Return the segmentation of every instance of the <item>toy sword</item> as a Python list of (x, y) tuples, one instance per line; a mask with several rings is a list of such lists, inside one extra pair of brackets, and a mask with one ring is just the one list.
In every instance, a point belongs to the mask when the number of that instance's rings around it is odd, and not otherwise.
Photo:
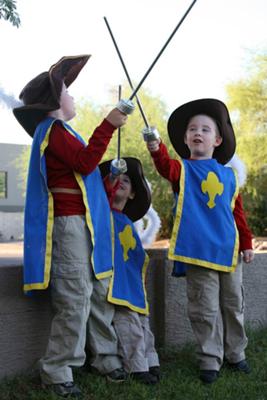
[[(147, 119), (140, 101), (136, 93), (135, 97), (141, 114), (145, 124), (145, 128), (142, 131), (143, 136), (145, 141), (149, 141), (158, 139), (159, 138), (159, 134), (156, 128), (151, 126), (149, 126)], [(116, 50), (127, 78), (130, 86), (133, 91), (135, 89), (134, 88), (129, 74), (122, 56), (117, 44), (117, 43), (111, 29), (106, 17), (103, 17), (111, 37)]]
[(154, 60), (133, 92), (132, 93), (128, 100), (121, 99), (117, 106), (118, 109), (122, 112), (126, 114), (130, 114), (132, 113), (134, 109), (134, 105), (132, 101), (132, 100), (136, 95), (140, 88), (151, 71), (162, 54), (173, 37), (193, 7), (197, 0), (194, 0), (188, 8), (187, 10), (175, 28)]
[[(127, 172), (127, 164), (125, 160), (120, 157), (121, 139), (121, 129), (119, 126), (118, 131), (118, 139), (117, 154), (117, 158), (112, 160), (111, 164), (110, 165), (110, 171), (113, 179), (117, 178), (118, 176)], [(118, 96), (119, 102), (121, 99), (121, 85), (119, 85), (118, 92)]]

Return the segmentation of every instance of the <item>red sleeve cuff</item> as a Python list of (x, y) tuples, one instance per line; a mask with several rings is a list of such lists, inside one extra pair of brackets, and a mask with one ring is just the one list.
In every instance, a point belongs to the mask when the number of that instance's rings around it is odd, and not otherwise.
[(107, 119), (104, 119), (101, 124), (100, 126), (108, 133), (112, 134), (117, 128), (112, 125)]

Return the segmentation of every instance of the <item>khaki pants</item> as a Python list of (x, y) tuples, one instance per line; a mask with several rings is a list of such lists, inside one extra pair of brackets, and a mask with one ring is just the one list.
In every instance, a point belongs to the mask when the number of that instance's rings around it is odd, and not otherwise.
[[(83, 365), (86, 357), (85, 350), (87, 324), (91, 306), (93, 307), (93, 301), (91, 305), (91, 297), (94, 287), (99, 282), (95, 280), (90, 260), (92, 248), (90, 234), (83, 216), (55, 217), (53, 233), (53, 246), (51, 276), (50, 283), (52, 304), (55, 311), (55, 315), (52, 321), (51, 330), (45, 356), (40, 361), (40, 373), (42, 381), (47, 384), (58, 383), (73, 381), (72, 366), (78, 367)], [(100, 315), (100, 320), (105, 321), (106, 314), (104, 313)], [(108, 322), (110, 318), (108, 314), (107, 318)], [(99, 328), (99, 334), (101, 337), (101, 331)], [(100, 322), (104, 326), (105, 322)], [(101, 351), (105, 352), (104, 347)], [(107, 348), (107, 355), (109, 351)]]
[(116, 309), (114, 319), (114, 325), (119, 341), (119, 354), (121, 355), (123, 362), (123, 366), (128, 373), (137, 372), (148, 371), (151, 366), (159, 366), (159, 359), (154, 344), (154, 336), (150, 328), (149, 321), (149, 317), (142, 315), (127, 308), (126, 307), (116, 306)]
[(113, 304), (107, 302), (107, 296), (110, 279), (106, 279), (98, 280), (94, 279), (94, 284), (93, 293), (91, 297), (91, 309), (88, 323), (87, 338), (87, 345), (90, 355), (90, 365), (98, 370), (100, 374), (105, 374), (122, 367), (122, 362), (118, 354), (118, 341), (116, 333), (114, 329), (113, 322), (115, 308)]
[(224, 357), (231, 363), (235, 363), (240, 361), (245, 358), (245, 349), (247, 345), (247, 339), (244, 328), (244, 298), (242, 280), (242, 264), (239, 259), (239, 263), (234, 272), (230, 273), (224, 272), (220, 272), (200, 267), (192, 266), (188, 268), (186, 276), (187, 282), (188, 312), (192, 327), (197, 343), (197, 356), (201, 370), (219, 370), (223, 362)]

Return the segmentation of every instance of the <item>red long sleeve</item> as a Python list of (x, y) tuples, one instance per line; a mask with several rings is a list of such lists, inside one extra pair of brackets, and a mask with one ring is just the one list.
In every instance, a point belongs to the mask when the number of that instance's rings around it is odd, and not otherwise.
[[(75, 137), (67, 132), (60, 122), (55, 123), (52, 128), (49, 138), (49, 143), (45, 153), (47, 169), (48, 187), (53, 188), (65, 188), (78, 189), (79, 187), (74, 175), (74, 171), (84, 175), (90, 174), (97, 166), (101, 160), (106, 150), (115, 129), (106, 119), (95, 130), (89, 141), (87, 147)], [(54, 203), (54, 216), (75, 215), (81, 215), (85, 214), (85, 209), (81, 195), (76, 195), (64, 193), (53, 193)]]
[(240, 246), (239, 244), (240, 251), (251, 249), (253, 248), (252, 245), (252, 235), (247, 223), (244, 210), (243, 207), (241, 195), (239, 194), (236, 199), (235, 206), (233, 212), (235, 220), (239, 234)]
[(169, 181), (172, 185), (174, 191), (178, 193), (179, 182), (181, 171), (181, 165), (178, 160), (171, 159), (168, 152), (167, 147), (161, 142), (159, 146), (159, 150), (151, 153), (154, 163), (159, 174)]

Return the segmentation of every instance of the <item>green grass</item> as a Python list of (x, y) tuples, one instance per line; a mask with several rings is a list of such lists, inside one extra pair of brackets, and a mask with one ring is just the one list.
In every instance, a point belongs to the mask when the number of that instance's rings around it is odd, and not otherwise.
[[(251, 374), (247, 375), (242, 373), (230, 371), (226, 367), (222, 368), (218, 381), (211, 385), (203, 385), (198, 378), (198, 370), (195, 358), (193, 345), (188, 345), (180, 349), (163, 349), (159, 350), (161, 362), (162, 378), (159, 384), (154, 386), (147, 386), (131, 381), (121, 384), (107, 383), (104, 378), (95, 376), (80, 370), (75, 372), (76, 383), (83, 389), (85, 400), (209, 400), (267, 400), (267, 328), (255, 332), (248, 331), (249, 343), (246, 354), (252, 368)], [(39, 377), (19, 376), (14, 379), (2, 381), (0, 385), (0, 400), (58, 400), (58, 397), (41, 389)]]

